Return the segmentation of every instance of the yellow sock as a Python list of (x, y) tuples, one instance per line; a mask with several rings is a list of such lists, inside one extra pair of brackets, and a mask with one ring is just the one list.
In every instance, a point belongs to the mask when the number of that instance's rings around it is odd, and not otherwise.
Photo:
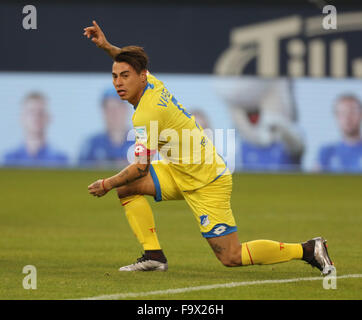
[(263, 264), (272, 264), (276, 263), (285, 262), (294, 259), (302, 259), (303, 253), (303, 249), (301, 244), (296, 244), (284, 243), (275, 241), (267, 240), (256, 240), (254, 241), (250, 241), (242, 244), (242, 265)]
[(145, 197), (140, 195), (136, 195), (120, 199), (122, 205), (125, 209), (125, 213), (132, 230), (136, 236), (138, 240), (142, 245), (145, 250), (159, 250), (161, 249), (156, 232), (154, 219), (151, 207)]

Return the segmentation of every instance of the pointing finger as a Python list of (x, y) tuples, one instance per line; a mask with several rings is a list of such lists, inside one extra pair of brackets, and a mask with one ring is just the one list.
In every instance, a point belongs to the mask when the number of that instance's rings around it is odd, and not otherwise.
[(100, 28), (96, 21), (94, 19), (93, 21), (93, 25), (99, 30), (100, 30)]

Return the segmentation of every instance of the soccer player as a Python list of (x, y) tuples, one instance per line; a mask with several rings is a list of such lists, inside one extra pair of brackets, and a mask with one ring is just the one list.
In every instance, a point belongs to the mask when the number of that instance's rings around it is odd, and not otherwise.
[[(300, 258), (321, 270), (324, 275), (330, 273), (334, 268), (327, 252), (325, 241), (322, 237), (315, 238), (304, 243), (284, 243), (267, 240), (258, 240), (240, 243), (230, 204), (232, 185), (232, 177), (221, 157), (217, 154), (213, 145), (205, 136), (203, 129), (166, 88), (164, 84), (147, 71), (148, 58), (143, 49), (137, 46), (130, 46), (119, 48), (110, 44), (99, 26), (93, 20), (93, 25), (84, 29), (84, 34), (112, 57), (114, 61), (112, 69), (113, 83), (121, 99), (130, 102), (135, 108), (132, 120), (136, 133), (135, 161), (116, 175), (104, 179), (100, 179), (88, 186), (89, 193), (100, 198), (112, 189), (116, 188), (130, 226), (145, 250), (145, 254), (134, 263), (120, 268), (119, 271), (135, 271), (168, 270), (168, 264), (157, 237), (152, 210), (144, 195), (153, 196), (156, 201), (175, 200), (185, 200), (192, 210), (203, 235), (222, 264), (228, 267), (278, 263)], [(158, 150), (163, 159), (159, 161), (151, 161), (151, 157)], [(191, 131), (192, 139), (185, 138)], [(199, 152), (192, 152), (195, 146)]]
[(361, 133), (362, 111), (362, 105), (358, 98), (352, 95), (341, 95), (337, 100), (334, 106), (334, 112), (340, 131), (341, 131), (342, 141), (324, 146), (322, 146), (319, 152), (317, 170), (329, 172), (337, 172), (362, 173), (362, 140)]

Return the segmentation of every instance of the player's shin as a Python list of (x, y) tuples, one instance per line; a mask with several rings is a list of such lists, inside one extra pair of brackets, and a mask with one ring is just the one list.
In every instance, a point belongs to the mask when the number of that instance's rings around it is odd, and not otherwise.
[(301, 244), (285, 243), (275, 241), (267, 240), (256, 240), (242, 243), (242, 265), (265, 264), (271, 264), (289, 261), (293, 259), (302, 259), (303, 255), (303, 249)]
[(131, 228), (136, 236), (138, 240), (142, 245), (145, 251), (161, 250), (155, 228), (155, 223), (152, 210), (148, 202), (144, 196), (136, 195), (123, 198), (120, 200), (123, 207), (124, 207), (126, 216)]

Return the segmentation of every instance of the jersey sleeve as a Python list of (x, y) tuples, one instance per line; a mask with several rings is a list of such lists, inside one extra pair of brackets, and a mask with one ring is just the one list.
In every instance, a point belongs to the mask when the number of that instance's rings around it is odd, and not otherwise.
[(144, 106), (142, 106), (142, 112), (138, 113), (133, 122), (135, 133), (135, 156), (137, 157), (152, 156), (157, 153), (158, 147), (158, 142), (159, 132), (163, 130), (164, 125), (167, 115), (167, 111), (162, 109), (163, 107), (157, 104), (158, 98), (154, 97)]

